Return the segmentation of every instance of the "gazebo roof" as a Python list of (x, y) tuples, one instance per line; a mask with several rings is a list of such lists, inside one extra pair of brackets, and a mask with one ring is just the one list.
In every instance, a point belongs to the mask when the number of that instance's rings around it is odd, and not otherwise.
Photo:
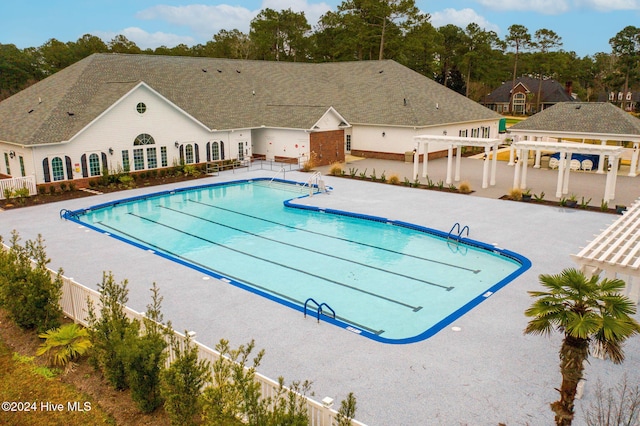
[(548, 108), (510, 127), (508, 131), (513, 134), (544, 136), (556, 138), (585, 139), (593, 139), (640, 142), (640, 120), (610, 103), (564, 102)]
[(610, 271), (627, 275), (640, 276), (640, 200), (629, 207), (625, 213), (592, 241), (577, 254), (572, 256), (573, 260), (580, 265), (580, 269), (596, 274), (604, 270)]

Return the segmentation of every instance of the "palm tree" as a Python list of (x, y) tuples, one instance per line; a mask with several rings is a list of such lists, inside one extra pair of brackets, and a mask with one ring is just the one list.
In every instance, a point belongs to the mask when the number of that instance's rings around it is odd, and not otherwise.
[(525, 311), (525, 316), (532, 317), (525, 330), (524, 334), (549, 335), (555, 330), (565, 333), (559, 355), (562, 378), (560, 392), (560, 400), (550, 404), (555, 416), (556, 425), (571, 425), (574, 415), (574, 402), (578, 383), (583, 377), (584, 364), (590, 353), (590, 346), (598, 348), (604, 356), (609, 358), (617, 365), (625, 359), (622, 347), (624, 340), (640, 332), (640, 325), (632, 316), (636, 311), (636, 306), (630, 299), (620, 293), (626, 283), (619, 279), (604, 279), (600, 281), (598, 275), (588, 278), (581, 272), (573, 268), (569, 268), (556, 275), (541, 274), (539, 280), (546, 291), (530, 291), (529, 295), (538, 299)]
[(92, 346), (88, 330), (74, 323), (69, 323), (55, 329), (53, 329), (39, 335), (40, 338), (47, 339), (41, 345), (36, 352), (37, 356), (48, 355), (50, 362), (55, 366), (63, 366), (61, 367), (73, 366), (72, 361), (84, 355)]

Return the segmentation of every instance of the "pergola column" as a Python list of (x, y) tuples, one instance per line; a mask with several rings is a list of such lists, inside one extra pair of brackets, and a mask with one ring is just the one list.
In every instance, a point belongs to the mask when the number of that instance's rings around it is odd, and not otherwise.
[(498, 145), (496, 144), (494, 145), (493, 146), (493, 153), (491, 161), (492, 161), (491, 170), (491, 174), (490, 185), (493, 186), (496, 184), (496, 176), (498, 149)]
[[(522, 157), (524, 157), (524, 160), (521, 159), (520, 161), (522, 169), (521, 173), (521, 177), (520, 188), (524, 190), (527, 186), (527, 176), (528, 162), (529, 150), (527, 149), (523, 149), (522, 152)], [(517, 165), (520, 166), (520, 164)]]
[[(609, 201), (613, 200), (615, 193), (613, 188), (615, 187), (615, 178), (617, 175), (617, 167), (615, 169), (612, 164), (611, 164), (607, 173), (605, 185), (604, 201), (608, 203)], [(617, 166), (617, 156), (613, 159)], [(610, 157), (609, 161), (613, 160)]]
[(509, 149), (509, 153), (510, 153), (508, 165), (512, 167), (515, 163), (515, 150), (514, 143), (516, 142), (517, 136), (514, 136), (510, 145)]
[(452, 176), (451, 178), (452, 173), (453, 151), (453, 144), (449, 144), (448, 148), (447, 165), (446, 182), (449, 186), (452, 182)]
[(559, 157), (558, 177), (557, 182), (556, 196), (557, 198), (561, 198), (562, 197), (562, 193), (564, 177), (565, 152), (561, 150)]
[[(489, 173), (489, 157), (491, 149), (491, 147), (489, 146), (485, 146), (485, 149), (483, 161), (483, 171), (482, 188), (484, 189), (488, 187)], [(494, 158), (496, 154), (497, 153), (494, 153)]]
[(638, 148), (638, 144), (637, 142), (633, 144), (633, 151), (631, 159), (631, 164), (629, 172), (629, 176), (633, 177), (637, 176), (638, 162), (638, 157), (639, 153)]
[(567, 194), (568, 192), (569, 183), (570, 171), (570, 165), (572, 154), (571, 152), (568, 152), (565, 160), (563, 163), (563, 167), (565, 170), (563, 186), (563, 194)]
[[(515, 166), (514, 175), (513, 188), (518, 188), (520, 187), (520, 183), (521, 171), (519, 161), (514, 161)], [(515, 150), (518, 157), (519, 157), (520, 151), (521, 150)]]
[[(599, 163), (597, 173), (599, 174), (603, 174), (604, 172), (605, 154), (603, 153), (601, 153), (599, 157)], [(601, 146), (605, 146), (606, 144), (606, 140), (601, 140)]]
[[(417, 142), (414, 147), (415, 153), (413, 160), (413, 174), (412, 179), (415, 179), (418, 175), (419, 167), (420, 147), (421, 143)], [(427, 150), (426, 148), (427, 144), (426, 142), (422, 144), (425, 146), (424, 152), (425, 150), (424, 157), (424, 166), (423, 164), (424, 173), (426, 174), (427, 165), (428, 159)]]
[(455, 178), (454, 178), (456, 182), (460, 181), (461, 158), (462, 156), (462, 146), (456, 144), (456, 153), (455, 174)]
[[(536, 149), (535, 152), (535, 156), (533, 168), (539, 168), (541, 167), (540, 162), (541, 164), (541, 151), (540, 149)], [(537, 141), (542, 139), (542, 137), (536, 137), (535, 140)]]

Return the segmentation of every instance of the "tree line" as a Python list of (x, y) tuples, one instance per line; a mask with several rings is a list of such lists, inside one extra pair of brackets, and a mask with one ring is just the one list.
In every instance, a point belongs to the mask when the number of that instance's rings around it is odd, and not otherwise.
[(430, 22), (430, 15), (419, 11), (414, 0), (344, 0), (337, 8), (322, 15), (312, 28), (304, 13), (289, 9), (278, 11), (268, 8), (262, 10), (251, 22), (248, 34), (238, 30), (220, 30), (207, 43), (190, 46), (182, 44), (170, 48), (165, 46), (143, 50), (123, 35), (118, 35), (108, 42), (88, 33), (74, 42), (63, 42), (52, 38), (41, 46), (21, 49), (12, 44), (0, 44), (0, 100), (94, 53), (116, 53), (166, 55), (299, 62), (324, 62), (392, 59), (472, 99), (477, 101), (504, 82), (513, 81), (520, 75), (529, 75), (538, 78), (552, 78), (561, 82), (571, 81), (575, 93), (584, 101), (595, 101), (601, 92), (637, 90), (640, 67), (640, 28), (628, 25), (610, 39), (611, 51), (580, 57), (574, 52), (562, 50), (562, 38), (550, 29), (542, 28), (533, 31), (522, 25), (512, 24), (503, 38), (473, 22), (464, 28), (451, 24), (436, 28)]

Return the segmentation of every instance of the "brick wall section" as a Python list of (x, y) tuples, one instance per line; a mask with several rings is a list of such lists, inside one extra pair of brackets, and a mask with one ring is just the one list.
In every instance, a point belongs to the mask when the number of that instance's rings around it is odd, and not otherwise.
[(344, 143), (344, 130), (334, 130), (336, 131), (314, 132), (310, 134), (310, 152), (315, 153), (314, 160), (316, 166), (329, 165), (336, 162), (345, 162)]
[[(405, 159), (404, 153), (393, 153), (372, 151), (356, 150), (351, 150), (351, 154), (358, 157), (399, 161), (404, 161)], [(444, 151), (430, 152), (428, 155), (428, 159), (431, 160), (439, 158), (447, 157), (448, 150), (442, 150)], [(424, 158), (424, 154), (420, 154), (420, 161), (422, 162)], [(456, 151), (454, 147), (454, 156)]]

